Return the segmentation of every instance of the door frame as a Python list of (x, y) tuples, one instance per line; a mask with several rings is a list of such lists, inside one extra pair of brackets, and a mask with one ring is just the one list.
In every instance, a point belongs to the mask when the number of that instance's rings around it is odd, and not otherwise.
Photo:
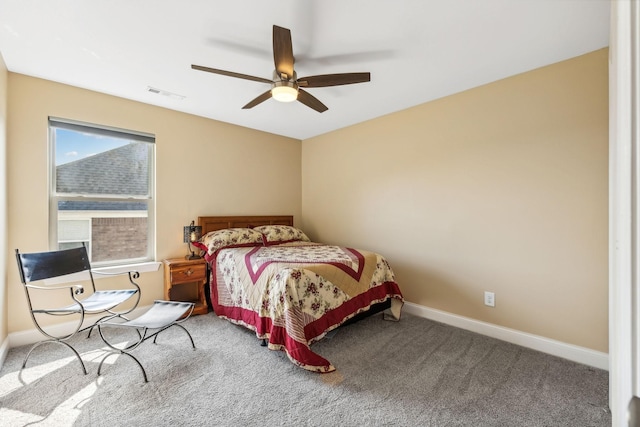
[(638, 335), (640, 331), (638, 313), (640, 293), (639, 278), (640, 255), (639, 154), (639, 84), (639, 45), (640, 8), (636, 0), (611, 0), (611, 26), (609, 56), (609, 156), (609, 325), (609, 396), (612, 415), (612, 426), (627, 426), (627, 407), (633, 395), (638, 395), (640, 383), (638, 360), (640, 352)]

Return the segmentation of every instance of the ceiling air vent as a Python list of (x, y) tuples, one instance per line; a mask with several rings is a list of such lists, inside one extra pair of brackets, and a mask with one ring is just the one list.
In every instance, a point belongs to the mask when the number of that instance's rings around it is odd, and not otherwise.
[(149, 92), (163, 96), (173, 99), (177, 100), (181, 100), (185, 99), (185, 96), (169, 92), (161, 89), (150, 87), (148, 87), (148, 92)]

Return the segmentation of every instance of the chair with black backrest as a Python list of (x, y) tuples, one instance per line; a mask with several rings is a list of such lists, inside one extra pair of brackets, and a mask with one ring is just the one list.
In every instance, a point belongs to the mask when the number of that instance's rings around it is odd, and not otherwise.
[[(42, 344), (50, 342), (59, 343), (71, 349), (81, 363), (84, 373), (88, 374), (86, 368), (77, 350), (67, 342), (71, 338), (79, 332), (90, 329), (89, 335), (97, 323), (119, 317), (126, 319), (125, 315), (135, 309), (140, 299), (140, 286), (133, 280), (139, 278), (139, 273), (134, 271), (119, 273), (100, 273), (98, 274), (116, 275), (127, 274), (133, 288), (112, 290), (97, 290), (86, 249), (83, 245), (79, 248), (37, 253), (21, 253), (16, 249), (16, 256), (21, 279), (24, 287), (31, 316), (36, 327), (47, 339), (34, 344), (25, 358), (22, 367), (24, 368), (33, 350)], [(41, 326), (41, 318), (46, 315), (57, 316), (71, 316), (78, 322), (71, 332), (58, 334), (50, 331), (57, 328)], [(80, 279), (74, 277), (74, 280), (89, 281), (92, 293), (85, 298), (81, 297), (85, 290), (81, 284), (68, 284), (52, 283), (56, 277), (83, 272), (87, 273)], [(63, 302), (58, 306), (51, 306), (51, 300), (56, 301), (61, 298), (44, 298), (35, 294), (51, 291), (63, 292), (66, 288), (69, 292), (67, 302)], [(114, 311), (118, 306), (131, 298), (135, 299), (134, 304), (124, 311)], [(99, 319), (85, 324), (85, 315), (102, 314)], [(38, 281), (37, 285), (31, 284)]]

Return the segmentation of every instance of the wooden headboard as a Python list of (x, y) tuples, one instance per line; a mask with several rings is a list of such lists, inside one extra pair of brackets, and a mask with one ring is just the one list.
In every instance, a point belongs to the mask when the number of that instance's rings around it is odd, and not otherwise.
[(293, 226), (293, 216), (279, 215), (275, 216), (202, 216), (198, 217), (198, 225), (202, 227), (202, 235), (203, 235), (209, 232), (227, 228), (245, 228), (263, 225), (286, 225)]

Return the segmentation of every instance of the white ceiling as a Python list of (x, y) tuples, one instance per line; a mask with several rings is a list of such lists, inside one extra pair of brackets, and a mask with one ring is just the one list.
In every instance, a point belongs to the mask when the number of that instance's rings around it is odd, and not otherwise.
[[(0, 50), (9, 71), (51, 80), (289, 137), (304, 139), (608, 46), (609, 34), (609, 0), (234, 0), (0, 0)], [(272, 25), (291, 29), (297, 76), (350, 72), (371, 71), (371, 83), (307, 90), (330, 108), (321, 114), (299, 103), (280, 103), (272, 99), (246, 111), (240, 107), (270, 88), (267, 84), (191, 70), (191, 63), (271, 79), (274, 67), (272, 52)], [(181, 99), (149, 93), (149, 86), (185, 97)]]

